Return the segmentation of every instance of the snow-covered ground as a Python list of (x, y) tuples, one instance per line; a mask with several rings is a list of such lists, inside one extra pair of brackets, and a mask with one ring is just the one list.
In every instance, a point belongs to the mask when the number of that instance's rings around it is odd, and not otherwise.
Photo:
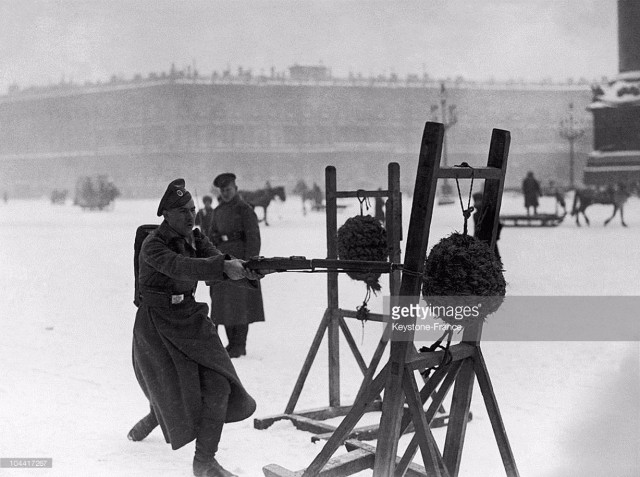
[[(131, 338), (134, 319), (132, 254), (135, 228), (142, 223), (156, 223), (156, 201), (118, 201), (111, 212), (84, 212), (75, 206), (53, 206), (44, 199), (0, 204), (1, 321), (0, 344), (0, 457), (53, 457), (52, 469), (24, 470), (0, 468), (0, 475), (69, 476), (185, 477), (191, 475), (192, 444), (173, 452), (157, 429), (144, 442), (134, 443), (126, 439), (127, 430), (147, 411), (147, 403), (135, 379), (131, 363)], [(639, 344), (635, 342), (488, 342), (482, 345), (520, 475), (537, 477), (600, 476), (622, 477), (639, 475), (640, 409)], [(589, 210), (592, 226), (579, 228), (568, 218), (558, 228), (505, 228), (499, 243), (511, 295), (638, 295), (640, 284), (640, 200), (632, 197), (626, 207), (627, 230), (616, 219), (606, 228), (601, 225), (611, 209), (596, 205)], [(240, 376), (259, 404), (254, 418), (282, 413), (326, 305), (326, 278), (320, 274), (283, 273), (266, 277), (263, 282), (267, 322), (250, 326), (248, 356), (234, 361)], [(225, 426), (218, 458), (225, 466), (243, 477), (261, 477), (264, 464), (276, 463), (295, 471), (306, 467), (322, 447), (310, 442), (310, 435), (284, 420), (265, 430), (255, 430), (250, 419)], [(264, 256), (325, 257), (324, 213), (302, 214), (298, 197), (269, 208), (270, 227), (261, 226)], [(471, 407), (474, 417), (467, 429), (460, 476), (491, 477), (505, 475), (480, 393), (476, 386)], [(326, 345), (322, 347), (307, 381), (298, 410), (328, 405)], [(430, 243), (463, 225), (459, 205), (437, 207), (435, 211)], [(362, 376), (342, 341), (342, 403), (352, 403)], [(348, 323), (366, 358), (370, 358), (381, 334), (379, 323)], [(355, 309), (365, 296), (363, 284), (340, 277), (340, 307)], [(522, 197), (505, 194), (503, 213), (522, 213)], [(350, 207), (340, 213), (340, 222), (359, 211), (356, 203), (346, 202)], [(553, 201), (544, 197), (540, 211), (553, 212)], [(411, 200), (404, 196), (405, 234)], [(369, 307), (379, 312), (382, 297), (373, 297)], [(442, 445), (446, 430), (435, 428), (434, 435)], [(198, 298), (208, 302), (207, 288), (201, 285)], [(366, 423), (375, 422), (377, 415), (367, 415)]]

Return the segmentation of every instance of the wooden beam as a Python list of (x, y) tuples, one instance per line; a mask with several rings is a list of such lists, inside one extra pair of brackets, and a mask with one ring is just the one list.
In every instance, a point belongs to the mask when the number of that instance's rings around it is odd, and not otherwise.
[(502, 173), (500, 168), (492, 167), (474, 167), (470, 168), (464, 167), (444, 167), (439, 169), (439, 178), (457, 179), (469, 179), (473, 177), (478, 180), (483, 179), (501, 179)]
[[(407, 359), (406, 363), (409, 369), (416, 370), (422, 368), (429, 368), (440, 365), (445, 355), (445, 351), (434, 351), (432, 352), (424, 352), (418, 353)], [(474, 355), (476, 346), (463, 342), (450, 346), (449, 351), (453, 362), (468, 358)]]
[[(453, 363), (446, 368), (439, 369), (425, 385), (420, 392), (420, 399), (423, 404), (433, 393), (434, 388), (440, 380), (437, 372), (447, 373), (445, 379), (433, 398), (432, 402), (427, 410), (425, 414), (425, 418), (431, 428), (435, 427), (433, 423), (435, 414), (449, 391), (459, 371), (462, 362), (458, 361)], [(414, 436), (407, 447), (398, 465), (397, 474), (409, 464), (413, 459), (418, 448), (419, 444), (417, 436)], [(431, 381), (438, 376), (435, 386)], [(447, 416), (447, 426), (449, 419)]]
[(333, 195), (337, 198), (381, 198), (389, 196), (389, 190), (359, 190), (357, 191), (336, 191)]
[(271, 464), (263, 467), (263, 472), (265, 477), (302, 477), (302, 471), (296, 472), (291, 471), (279, 465), (275, 464)]
[[(328, 369), (329, 391), (329, 406), (340, 406), (340, 364), (339, 341), (339, 326), (333, 314), (330, 312), (327, 326), (328, 344)], [(336, 169), (332, 165), (325, 168), (326, 198), (326, 225), (327, 259), (337, 259), (337, 206), (335, 194), (337, 188)], [(333, 311), (339, 307), (338, 286), (338, 274), (330, 271), (327, 275), (327, 290), (328, 308)]]
[[(324, 420), (347, 415), (351, 409), (352, 405), (343, 405), (345, 406), (333, 407), (328, 407), (318, 408), (297, 412), (294, 414), (306, 417), (311, 419)], [(368, 405), (366, 409), (367, 412), (381, 411), (381, 401), (374, 401)]]
[(345, 417), (321, 451), (303, 473), (304, 477), (315, 477), (321, 470), (335, 452), (342, 444), (351, 431), (366, 411), (368, 405), (376, 399), (384, 387), (389, 370), (388, 363), (380, 372), (367, 388), (361, 392), (358, 398), (354, 403), (350, 411)]
[(303, 387), (319, 348), (330, 320), (330, 309), (326, 309), (322, 318), (300, 372), (289, 400), (285, 409), (285, 414), (289, 414), (293, 413), (298, 400), (302, 391)]
[[(346, 318), (360, 318), (356, 311), (341, 309), (341, 308), (335, 311), (340, 315)], [(385, 315), (378, 313), (373, 313), (369, 312), (367, 320), (370, 321), (381, 322), (385, 322)], [(387, 316), (387, 321), (389, 321)]]
[(342, 317), (338, 317), (339, 326), (342, 331), (356, 361), (362, 373), (366, 376), (367, 366), (349, 329), (346, 323)]
[(506, 473), (508, 477), (519, 477), (519, 473), (516, 464), (515, 460), (508, 438), (488, 372), (481, 350), (478, 347), (478, 354), (474, 362), (474, 367), (478, 382), (485, 404), (504, 466)]
[[(422, 404), (414, 377), (406, 372), (403, 379), (403, 387), (407, 402), (414, 426), (415, 432), (415, 437), (418, 443), (425, 468), (428, 474), (432, 474), (436, 477), (448, 477), (448, 473), (443, 468), (442, 457), (438, 449), (434, 438), (431, 432), (422, 407)], [(400, 476), (404, 473), (404, 469), (401, 469)]]
[(288, 418), (294, 425), (296, 429), (314, 433), (325, 433), (334, 432), (337, 426), (330, 425), (318, 420), (311, 419), (306, 417), (293, 414), (295, 415), (289, 415)]
[[(358, 440), (349, 440), (345, 442), (345, 447), (350, 451), (357, 449), (361, 449), (366, 450), (370, 453), (375, 454), (376, 450), (373, 446), (362, 442)], [(426, 470), (421, 466), (412, 462), (407, 469), (404, 477), (427, 477)]]
[(462, 362), (460, 370), (458, 374), (453, 392), (449, 423), (445, 440), (444, 455), (444, 462), (451, 476), (456, 477), (459, 471), (467, 423), (474, 382), (473, 358), (469, 358)]
[[(438, 123), (428, 122), (425, 126), (421, 146), (413, 198), (406, 248), (404, 268), (416, 273), (403, 273), (399, 296), (417, 296), (420, 292), (421, 281), (419, 275), (423, 272), (428, 239), (435, 199), (439, 166), (441, 157), (444, 132), (444, 126)], [(393, 475), (397, 454), (397, 449), (404, 398), (402, 382), (409, 345), (413, 348), (412, 340), (391, 342), (389, 370), (385, 391), (379, 434), (385, 437), (378, 441), (373, 477), (388, 477)]]

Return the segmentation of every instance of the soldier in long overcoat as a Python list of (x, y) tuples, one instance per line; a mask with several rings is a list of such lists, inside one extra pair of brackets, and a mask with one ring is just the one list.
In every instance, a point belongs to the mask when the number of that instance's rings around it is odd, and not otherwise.
[[(220, 203), (214, 210), (209, 236), (215, 245), (223, 252), (237, 258), (245, 260), (259, 255), (261, 244), (260, 231), (257, 217), (252, 207), (239, 196), (234, 173), (224, 173), (216, 177), (212, 184), (220, 190)], [(217, 325), (224, 325), (229, 342), (227, 349), (232, 359), (246, 354), (246, 346), (249, 324), (265, 320), (262, 295), (259, 282), (255, 288), (242, 287), (230, 282), (216, 282), (210, 289), (212, 303), (211, 310), (212, 321)]]
[(151, 412), (130, 430), (129, 439), (141, 440), (159, 423), (167, 442), (176, 450), (195, 439), (196, 443), (193, 470), (195, 476), (233, 476), (216, 461), (215, 456), (224, 423), (244, 420), (255, 412), (256, 403), (243, 387), (213, 325), (208, 319), (208, 304), (196, 302), (194, 297), (197, 281), (218, 282), (259, 278), (256, 274), (244, 269), (243, 262), (222, 253), (205, 236), (194, 230), (195, 205), (181, 178), (170, 183), (159, 205), (157, 214), (164, 217), (163, 223), (144, 240), (139, 254), (138, 293), (136, 299), (139, 305), (133, 331), (133, 364), (136, 377), (151, 406)]
[(533, 208), (534, 215), (537, 215), (537, 208), (539, 204), (538, 198), (542, 195), (541, 187), (538, 181), (536, 180), (532, 171), (528, 171), (526, 178), (522, 181), (522, 191), (524, 196), (525, 206), (527, 211), (527, 215), (530, 215), (530, 208)]
[(205, 207), (197, 211), (195, 221), (195, 225), (200, 227), (201, 231), (206, 234), (211, 227), (211, 224), (213, 217), (212, 197), (208, 195), (205, 195), (202, 200)]

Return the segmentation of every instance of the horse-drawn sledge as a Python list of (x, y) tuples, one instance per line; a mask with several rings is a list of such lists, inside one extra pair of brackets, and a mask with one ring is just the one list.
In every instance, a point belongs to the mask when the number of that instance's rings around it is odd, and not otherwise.
[(75, 192), (74, 205), (79, 205), (82, 209), (96, 210), (94, 209), (102, 210), (110, 206), (115, 199), (120, 195), (120, 192), (113, 182), (108, 179), (106, 175), (99, 175), (95, 177), (86, 176), (81, 177), (77, 180)]
[(500, 221), (504, 227), (521, 227), (523, 226), (528, 227), (536, 226), (545, 227), (554, 227), (559, 225), (563, 221), (566, 214), (560, 215), (555, 214), (515, 215), (500, 215)]
[[(556, 189), (544, 194), (555, 198), (555, 213), (514, 214), (500, 216), (500, 221), (503, 226), (510, 227), (554, 227), (560, 225), (563, 221), (567, 213), (566, 206), (563, 193)], [(560, 208), (562, 208), (563, 213), (560, 215)]]

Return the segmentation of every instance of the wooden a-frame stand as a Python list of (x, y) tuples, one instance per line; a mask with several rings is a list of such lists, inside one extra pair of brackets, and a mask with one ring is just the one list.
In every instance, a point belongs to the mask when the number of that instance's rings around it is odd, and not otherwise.
[[(375, 378), (366, 376), (354, 404), (321, 451), (306, 469), (294, 472), (274, 464), (262, 468), (266, 477), (347, 476), (373, 467), (373, 477), (431, 476), (454, 477), (458, 475), (475, 377), (477, 377), (507, 476), (519, 476), (480, 346), (482, 322), (465, 328), (461, 342), (450, 347), (451, 361), (442, 365), (444, 351), (416, 353), (413, 341), (392, 341), (389, 361)], [(509, 131), (493, 129), (487, 166), (482, 168), (440, 168), (444, 125), (428, 122), (425, 127), (421, 147), (403, 269), (412, 271), (403, 274), (398, 296), (419, 297), (437, 184), (438, 178), (484, 179), (483, 220), (479, 227), (478, 237), (494, 247), (496, 237), (510, 141)], [(333, 455), (342, 444), (363, 415), (384, 390), (379, 436), (376, 448), (355, 440), (346, 440), (347, 454), (332, 459)], [(439, 449), (431, 431), (430, 421), (453, 385), (450, 416), (443, 452)], [(416, 433), (402, 456), (397, 456), (399, 436), (412, 423)], [(441, 365), (419, 390), (414, 370)], [(425, 467), (411, 463), (419, 448)], [(424, 405), (430, 397), (431, 402), (425, 414)]]
[[(383, 355), (388, 339), (383, 334), (368, 367), (346, 323), (345, 318), (358, 318), (358, 311), (339, 308), (338, 272), (328, 272), (327, 277), (328, 305), (325, 311), (283, 414), (254, 419), (254, 428), (259, 429), (266, 429), (276, 421), (286, 419), (292, 421), (296, 428), (315, 433), (314, 441), (328, 438), (337, 427), (324, 423), (325, 420), (346, 415), (351, 409), (351, 405), (341, 405), (340, 392), (340, 356), (339, 343), (341, 331), (365, 378), (372, 376)], [(344, 198), (387, 198), (385, 220), (389, 250), (389, 258), (392, 263), (400, 263), (400, 242), (402, 238), (400, 172), (398, 163), (389, 163), (388, 168), (388, 190), (379, 190), (337, 191), (336, 167), (330, 166), (325, 168), (326, 198), (326, 225), (327, 259), (337, 259), (337, 199)], [(328, 338), (329, 406), (321, 408), (299, 411), (294, 410), (325, 334)], [(349, 438), (375, 438), (377, 426), (367, 426), (349, 433)], [(396, 270), (390, 274), (389, 285), (389, 293), (393, 295), (398, 293), (400, 282), (400, 272)], [(381, 411), (381, 401), (378, 397), (368, 404), (366, 412)], [(384, 317), (378, 313), (368, 313), (367, 320), (382, 322)]]

